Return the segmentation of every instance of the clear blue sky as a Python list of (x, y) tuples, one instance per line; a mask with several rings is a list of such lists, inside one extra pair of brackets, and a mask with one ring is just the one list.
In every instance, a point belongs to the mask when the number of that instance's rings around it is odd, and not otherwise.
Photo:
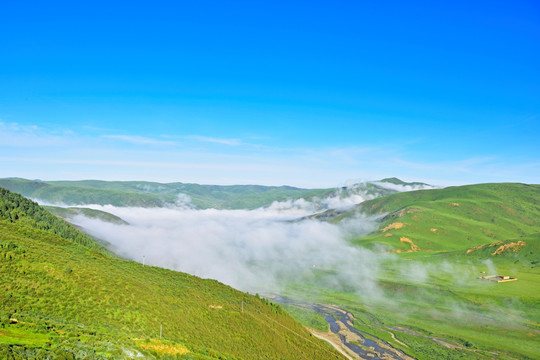
[(226, 184), (237, 183), (286, 184), (309, 187), (339, 185), (350, 180), (368, 180), (392, 176), (442, 185), (510, 181), (540, 184), (540, 3), (536, 1), (376, 1), (266, 1), (199, 1), (105, 2), (1, 0), (0, 5), (0, 177), (16, 176), (30, 178), (176, 181)]

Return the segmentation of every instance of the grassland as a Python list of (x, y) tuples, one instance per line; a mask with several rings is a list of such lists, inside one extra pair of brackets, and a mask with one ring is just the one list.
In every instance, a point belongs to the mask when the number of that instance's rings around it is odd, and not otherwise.
[[(468, 186), (398, 193), (368, 201), (348, 211), (327, 212), (312, 218), (339, 224), (344, 219), (352, 219), (358, 212), (380, 217), (380, 228), (368, 236), (350, 239), (351, 244), (372, 249), (379, 260), (379, 268), (372, 272), (377, 287), (368, 293), (353, 287), (337, 290), (322, 286), (316, 279), (288, 285), (282, 296), (336, 305), (354, 314), (356, 328), (418, 359), (536, 359), (540, 351), (540, 186), (519, 184), (482, 184)], [(264, 301), (230, 289), (224, 292), (221, 284), (161, 269), (153, 268), (119, 260), (97, 248), (88, 249), (82, 237), (76, 245), (61, 229), (64, 223), (51, 227), (37, 216), (14, 218), (15, 212), (10, 210), (1, 225), (2, 256), (19, 265), (2, 270), (16, 274), (11, 280), (22, 294), (15, 300), (8, 287), (0, 301), (9, 311), (3, 313), (4, 328), (0, 330), (0, 342), (13, 351), (15, 343), (24, 351), (60, 352), (80, 346), (84, 354), (95, 348), (100, 357), (127, 356), (123, 349), (155, 357), (204, 358), (256, 358), (259, 353), (271, 358), (296, 358), (292, 353), (278, 352), (290, 345), (310, 358), (325, 358), (328, 348), (317, 344), (318, 353), (312, 356), (312, 343), (299, 342), (288, 330), (314, 340), (278, 308)], [(224, 196), (219, 186), (213, 195), (207, 195), (211, 188), (202, 187), (191, 195), (202, 206), (230, 207), (234, 206), (251, 207), (287, 195), (279, 189), (274, 193), (255, 188)], [(145, 193), (152, 196), (166, 196), (168, 189), (150, 189), (156, 183), (116, 183), (117, 189), (110, 189), (111, 184), (89, 181), (72, 188), (85, 193), (91, 184), (98, 191), (129, 192), (146, 184)], [(325, 329), (324, 317), (305, 308), (286, 305), (287, 310), (303, 324), (321, 331)], [(53, 309), (35, 300), (25, 307), (24, 298), (35, 298), (44, 293), (67, 298), (70, 303), (83, 298), (84, 313), (77, 306), (63, 311), (60, 300), (49, 301)], [(519, 280), (500, 284), (478, 279), (482, 275), (509, 275)], [(135, 299), (145, 299), (146, 293), (161, 294), (163, 301), (144, 304)], [(158, 338), (158, 323), (174, 331), (160, 342)], [(253, 345), (262, 339), (256, 350), (238, 350), (247, 338)], [(32, 189), (44, 187), (40, 182), (17, 180)], [(254, 309), (248, 325), (242, 323), (250, 306)], [(203, 319), (202, 331), (187, 319)], [(192, 302), (180, 296), (184, 290), (198, 300)], [(8, 323), (11, 317), (27, 319), (17, 324)], [(69, 183), (58, 182), (50, 187), (71, 187)], [(154, 349), (178, 349), (175, 355)], [(74, 272), (83, 274), (81, 287), (75, 277)], [(303, 194), (308, 197), (323, 194), (322, 190)], [(398, 179), (386, 179), (390, 184), (403, 185)], [(52, 263), (55, 271), (49, 276), (46, 269)], [(290, 189), (290, 198), (302, 195)], [(39, 245), (34, 238), (45, 239), (45, 245)], [(21, 282), (27, 274), (37, 286), (28, 280)], [(60, 311), (60, 318), (49, 315)], [(7, 308), (13, 302), (19, 308)], [(209, 342), (203, 334), (212, 334)], [(232, 330), (243, 335), (231, 336)], [(241, 313), (242, 300), (246, 311)], [(206, 299), (205, 291), (213, 294)]]
[[(519, 184), (483, 184), (468, 186), (400, 193), (365, 202), (360, 207), (338, 215), (330, 220), (337, 223), (357, 211), (382, 216), (379, 230), (366, 237), (351, 239), (351, 243), (376, 250), (380, 257), (380, 269), (376, 274), (378, 294), (359, 293), (355, 288), (348, 291), (334, 291), (317, 287), (316, 282), (297, 284), (289, 288), (288, 295), (292, 298), (319, 294), (318, 302), (336, 304), (354, 314), (356, 327), (419, 359), (443, 358), (448, 359), (536, 359), (540, 350), (540, 186)], [(478, 279), (482, 275), (509, 275), (519, 280), (500, 284)], [(301, 313), (297, 318), (306, 324), (318, 322), (317, 315)]]
[(104, 211), (89, 208), (71, 207), (43, 206), (43, 208), (60, 218), (68, 222), (72, 221), (74, 217), (79, 216), (83, 216), (87, 218), (94, 219), (98, 219), (105, 222), (122, 225), (127, 225), (128, 223), (124, 220), (119, 217)]
[(190, 275), (122, 260), (104, 250), (90, 238), (21, 196), (0, 189), (0, 327), (0, 359), (124, 359), (141, 357), (153, 359), (337, 359), (341, 356), (325, 343), (313, 337), (280, 307), (258, 297), (240, 292), (213, 280), (205, 280)]

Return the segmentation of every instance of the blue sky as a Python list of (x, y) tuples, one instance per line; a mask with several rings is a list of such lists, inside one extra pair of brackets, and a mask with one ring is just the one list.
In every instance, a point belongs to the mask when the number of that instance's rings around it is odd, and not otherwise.
[(537, 1), (417, 2), (309, 1), (285, 2), (224, 1), (82, 2), (0, 1), (0, 177), (173, 181), (225, 184), (250, 183), (312, 187), (340, 185), (348, 181), (377, 179), (392, 176), (440, 185), (511, 181), (540, 184), (540, 5)]

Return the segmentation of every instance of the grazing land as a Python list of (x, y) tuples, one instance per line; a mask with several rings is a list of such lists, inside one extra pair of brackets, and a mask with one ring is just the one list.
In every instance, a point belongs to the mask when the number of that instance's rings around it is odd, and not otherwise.
[[(320, 212), (295, 220), (328, 222), (338, 227), (362, 219), (377, 219), (378, 229), (365, 236), (349, 236), (349, 249), (368, 249), (377, 260), (375, 269), (361, 270), (365, 258), (360, 258), (343, 268), (354, 269), (344, 274), (336, 274), (337, 269), (312, 268), (300, 283), (283, 278), (282, 293), (264, 295), (283, 306), (275, 305), (267, 300), (234, 290), (215, 281), (203, 280), (189, 275), (118, 259), (93, 240), (31, 202), (6, 191), (2, 217), (2, 268), (8, 281), (0, 298), (4, 305), (0, 341), (6, 354), (92, 354), (103, 358), (136, 354), (158, 358), (255, 358), (259, 357), (298, 358), (297, 350), (310, 359), (342, 356), (319, 337), (343, 343), (337, 348), (349, 357), (480, 359), (535, 359), (540, 349), (540, 186), (520, 184), (484, 184), (403, 192), (398, 193), (375, 182), (356, 187), (354, 191), (372, 199), (348, 208), (329, 208), (324, 206), (324, 196), (349, 197), (350, 190), (311, 190), (275, 188), (253, 193), (255, 187), (240, 188), (235, 196), (225, 187), (199, 187), (199, 198), (191, 193), (192, 206), (225, 208), (267, 206), (274, 201), (301, 199), (319, 203)], [(13, 187), (32, 195), (57, 193), (64, 203), (75, 192), (90, 202), (131, 206), (167, 206), (166, 195), (178, 199), (179, 190), (148, 190), (155, 186), (170, 186), (152, 183), (142, 194), (136, 191), (143, 183), (77, 182), (36, 182), (18, 179), (3, 179)], [(81, 216), (127, 226), (123, 220), (111, 214), (87, 208), (46, 207), (63, 220)], [(412, 188), (426, 184), (409, 184), (393, 178), (382, 180), (392, 185)], [(365, 277), (368, 287), (358, 287), (358, 277)], [(339, 286), (329, 285), (328, 278), (340, 278)], [(310, 329), (312, 335), (294, 321), (292, 317)], [(160, 325), (166, 337), (159, 338)], [(247, 340), (249, 349), (242, 346)]]
[[(318, 302), (335, 304), (353, 313), (355, 318), (354, 326), (372, 335), (411, 356), (421, 359), (446, 358), (472, 358), (535, 359), (540, 351), (540, 186), (519, 184), (483, 184), (401, 193), (368, 201), (329, 220), (338, 223), (358, 210), (371, 215), (378, 214), (383, 215), (379, 230), (365, 237), (350, 239), (356, 245), (381, 250), (389, 256), (382, 260), (377, 278), (378, 294), (359, 293), (353, 288), (348, 291), (324, 290), (305, 283), (290, 287), (286, 295), (292, 298), (305, 298), (319, 293)], [(321, 315), (304, 310), (293, 313), (307, 326), (323, 328)], [(480, 276), (508, 276), (518, 280), (500, 283), (480, 280)]]
[(265, 299), (238, 291), (214, 280), (205, 280), (186, 274), (119, 259), (104, 249), (91, 238), (48, 212), (36, 204), (4, 189), (0, 189), (0, 340), (0, 359), (103, 359), (136, 358), (167, 359), (253, 359), (272, 358), (295, 359), (338, 359), (342, 356), (326, 343), (314, 337), (281, 308)]

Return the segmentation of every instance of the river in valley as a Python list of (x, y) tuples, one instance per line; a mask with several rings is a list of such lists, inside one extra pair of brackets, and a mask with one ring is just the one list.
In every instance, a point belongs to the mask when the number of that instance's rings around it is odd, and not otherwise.
[(326, 321), (329, 325), (329, 331), (340, 339), (342, 345), (348, 349), (347, 353), (350, 355), (354, 354), (356, 358), (366, 359), (395, 360), (401, 359), (410, 360), (414, 359), (382, 340), (372, 335), (357, 329), (354, 326), (354, 317), (350, 312), (333, 305), (304, 303), (290, 300), (278, 295), (264, 295), (275, 302), (295, 306), (312, 310), (324, 316)]

